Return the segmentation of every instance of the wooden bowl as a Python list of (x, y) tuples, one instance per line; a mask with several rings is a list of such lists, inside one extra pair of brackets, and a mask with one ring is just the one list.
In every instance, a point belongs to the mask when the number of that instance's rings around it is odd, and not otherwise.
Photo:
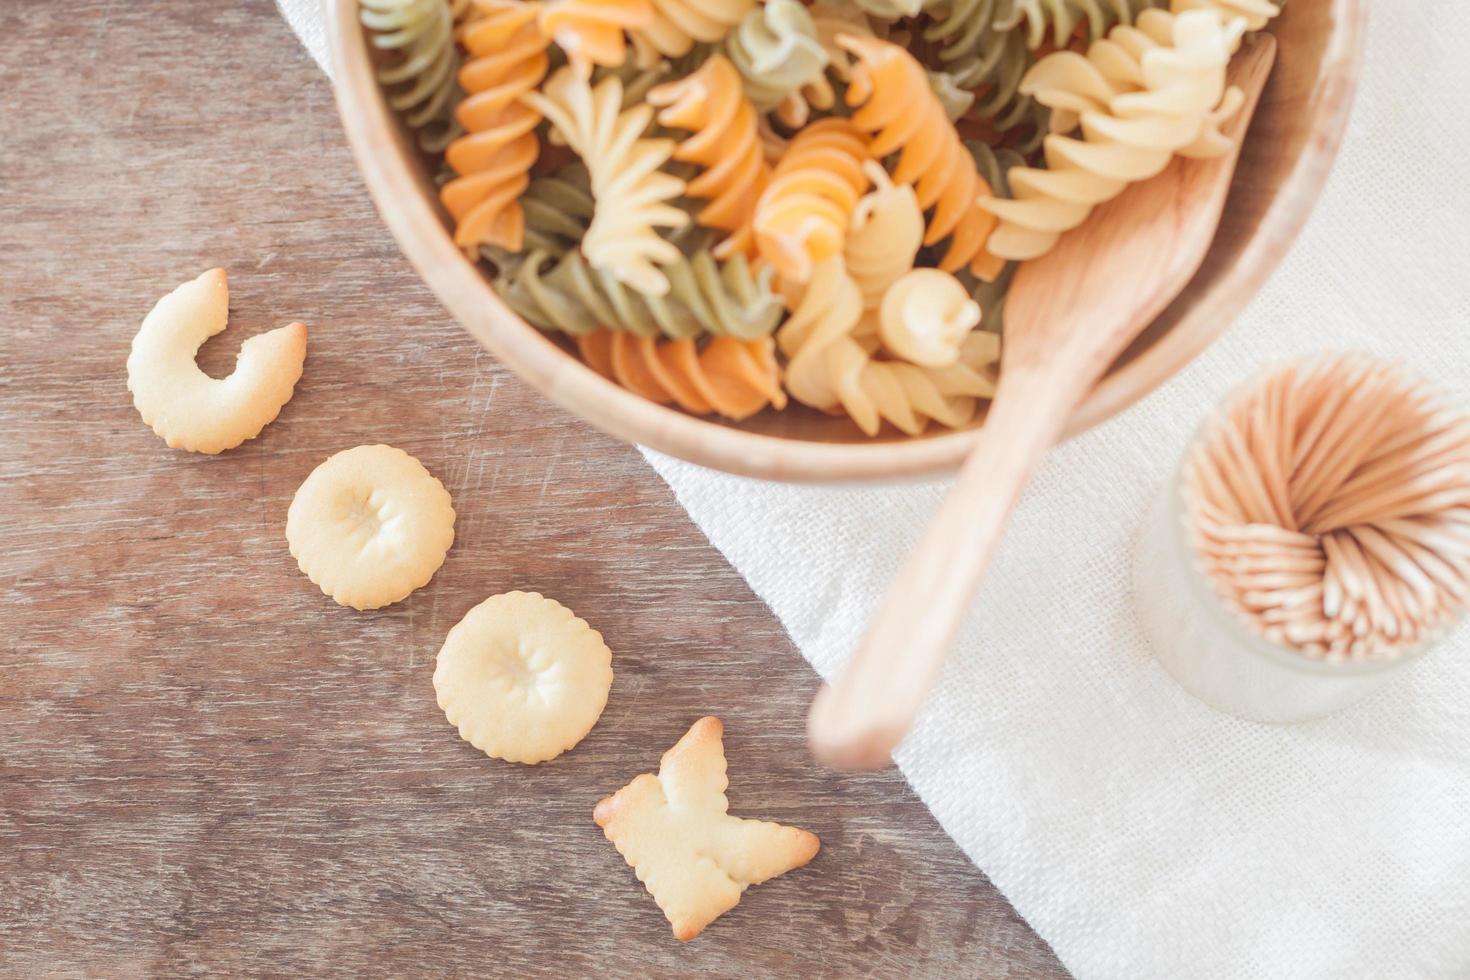
[[(849, 420), (794, 406), (783, 412), (768, 411), (737, 425), (691, 415), (646, 401), (598, 375), (508, 308), (491, 289), (487, 276), (455, 247), (424, 161), (387, 104), (374, 76), (370, 50), (357, 17), (358, 0), (326, 0), (336, 97), (349, 142), (376, 205), (410, 262), (468, 332), (524, 379), (565, 408), (615, 436), (694, 462), (737, 474), (781, 480), (835, 481), (908, 477), (955, 469), (975, 444), (980, 423), (959, 432), (935, 427), (917, 439), (893, 433), (873, 439), (863, 436)], [(1072, 418), (1066, 434), (1077, 434), (1125, 409), (1179, 370), (1232, 322), (1285, 254), (1318, 197), (1340, 144), (1360, 67), (1365, 32), (1367, 0), (1292, 0), (1270, 28), (1281, 43), (1277, 63), (1245, 142), (1235, 182), (1213, 247), (1190, 285), (1120, 358)]]

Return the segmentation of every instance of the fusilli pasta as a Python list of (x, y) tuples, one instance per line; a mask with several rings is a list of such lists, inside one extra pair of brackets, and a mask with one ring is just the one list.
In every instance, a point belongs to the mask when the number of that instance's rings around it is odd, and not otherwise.
[(646, 66), (655, 62), (660, 57), (677, 58), (689, 53), (696, 43), (717, 44), (756, 6), (756, 0), (652, 0), (652, 18), (648, 24), (631, 32), (638, 54), (639, 63)]
[(1242, 17), (1225, 24), (1217, 13), (1200, 9), (1175, 16), (1161, 11), (1146, 11), (1133, 27), (1117, 27), (1084, 56), (1062, 51), (1043, 60), (1028, 75), (1024, 86), (1056, 111), (1058, 119), (1082, 121), (1081, 138), (1052, 134), (1044, 142), (1048, 169), (1016, 168), (1008, 174), (1015, 200), (989, 199), (982, 205), (1002, 220), (987, 244), (994, 254), (1021, 261), (1047, 253), (1062, 233), (1080, 224), (1097, 204), (1115, 197), (1130, 183), (1156, 176), (1176, 154), (1197, 157), (1219, 155), (1230, 147), (1217, 128), (1241, 106), (1241, 92), (1226, 86), (1224, 70), (1246, 24)]
[(370, 43), (376, 48), (393, 53), (392, 59), (377, 71), (378, 82), (387, 89), (387, 102), (416, 133), (420, 148), (429, 153), (440, 153), (458, 133), (452, 113), (461, 94), (457, 82), (459, 59), (453, 37), (454, 17), (447, 0), (361, 0), (360, 20), (370, 31)]
[(846, 412), (866, 435), (877, 435), (885, 419), (907, 435), (921, 434), (929, 419), (954, 428), (972, 420), (978, 399), (994, 396), (994, 379), (983, 372), (994, 364), (998, 351), (996, 336), (973, 330), (962, 342), (958, 361), (942, 368), (927, 368), (901, 361), (881, 359), (852, 334), (862, 316), (861, 294), (839, 257), (819, 263), (810, 283), (796, 291), (790, 319), (777, 332), (777, 343), (788, 358), (786, 385), (791, 397), (820, 410)]
[(864, 166), (875, 188), (859, 201), (853, 213), (844, 251), (847, 270), (859, 288), (865, 309), (877, 308), (890, 287), (912, 268), (924, 236), (924, 218), (914, 191), (909, 185), (895, 185), (877, 162), (870, 161)]
[(450, 143), (444, 156), (448, 166), (457, 176), (440, 189), (441, 202), (456, 222), (455, 243), (468, 251), (487, 244), (517, 251), (522, 245), (524, 215), (517, 199), (529, 182), (528, 171), (540, 152), (535, 130), (541, 115), (520, 101), (522, 95), (533, 90), (545, 75), (549, 63), (546, 51), (549, 41), (537, 28), (535, 7), (502, 3), (483, 6), (484, 15), (465, 29), (462, 41), (471, 58), (460, 71), (460, 84), (468, 94), (455, 113), (467, 133)]
[(626, 31), (648, 26), (654, 17), (650, 0), (544, 0), (540, 7), (539, 15), (542, 32), (553, 39), (566, 54), (570, 62), (585, 71), (592, 65), (618, 67), (627, 59)]
[(581, 248), (593, 266), (609, 271), (620, 280), (647, 295), (663, 295), (669, 290), (668, 280), (656, 265), (676, 262), (681, 254), (676, 246), (658, 235), (657, 228), (680, 228), (688, 222), (688, 214), (668, 202), (685, 192), (684, 181), (658, 170), (674, 151), (673, 140), (643, 138), (654, 111), (646, 103), (621, 111), (622, 85), (616, 77), (606, 78), (593, 88), (570, 67), (561, 69), (545, 82), (542, 91), (521, 96), (525, 103), (545, 116), (587, 165), (596, 209)]
[(745, 341), (727, 337), (714, 337), (702, 345), (691, 339), (658, 341), (629, 334), (600, 331), (579, 337), (577, 342), (584, 361), (595, 370), (636, 394), (660, 404), (673, 403), (694, 414), (718, 414), (737, 421), (750, 417), (769, 405), (779, 409), (786, 407), (786, 394), (780, 384), (780, 369), (774, 355), (774, 342), (769, 338)]
[(1246, 18), (1246, 29), (1250, 31), (1260, 30), (1272, 19), (1279, 15), (1286, 0), (1277, 3), (1266, 0), (1172, 0), (1171, 11), (1176, 14), (1197, 10), (1207, 10), (1217, 13), (1227, 20), (1236, 17)]
[(775, 267), (783, 278), (802, 283), (811, 275), (813, 264), (842, 252), (852, 214), (869, 181), (862, 164), (869, 156), (866, 136), (847, 119), (827, 118), (808, 125), (791, 141), (757, 207), (754, 223), (760, 257)]
[(647, 95), (650, 104), (663, 107), (657, 118), (662, 125), (694, 133), (676, 148), (673, 158), (699, 166), (702, 173), (688, 182), (687, 196), (710, 201), (695, 217), (701, 224), (727, 233), (727, 238), (716, 246), (716, 255), (754, 254), (755, 244), (752, 224), (756, 202), (770, 178), (771, 169), (765, 159), (756, 110), (744, 96), (739, 73), (723, 55), (714, 54), (691, 76), (656, 87)]
[(745, 93), (755, 107), (763, 112), (775, 109), (788, 95), (821, 78), (828, 61), (827, 53), (819, 41), (813, 19), (799, 0), (769, 0), (746, 14), (725, 42), (730, 59), (744, 80)]
[(649, 296), (626, 287), (609, 274), (592, 269), (575, 249), (554, 260), (549, 252), (536, 252), (499, 279), (499, 290), (516, 311), (538, 328), (580, 335), (604, 328), (645, 336), (692, 338), (702, 333), (748, 340), (771, 335), (782, 315), (782, 303), (771, 287), (772, 269), (753, 271), (742, 255), (720, 263), (706, 249), (665, 267), (671, 288), (665, 296)]
[(892, 284), (883, 295), (878, 317), (878, 329), (884, 348), (896, 358), (923, 367), (941, 368), (958, 362), (962, 344), (982, 319), (982, 310), (954, 275), (933, 268), (911, 268)]
[(813, 109), (824, 111), (833, 110), (837, 104), (836, 90), (832, 83), (832, 76), (844, 85), (849, 77), (851, 58), (847, 51), (836, 43), (836, 37), (842, 33), (873, 34), (867, 15), (855, 8), (844, 4), (818, 0), (806, 9), (815, 30), (815, 37), (827, 56), (827, 69), (799, 87), (787, 92), (777, 108), (776, 114), (783, 124), (792, 129), (799, 129), (809, 121)]
[(1132, 24), (1142, 10), (1166, 6), (1167, 0), (999, 0), (993, 24), (997, 30), (1010, 31), (1025, 27), (1028, 47), (1035, 50), (1045, 43), (1049, 26), (1052, 34), (1052, 42), (1058, 48), (1066, 47), (1069, 41), (1085, 26), (1088, 42), (1099, 39), (1115, 26)]
[(950, 245), (938, 266), (949, 272), (967, 265), (984, 279), (996, 276), (1004, 263), (986, 251), (985, 243), (996, 220), (976, 202), (990, 198), (991, 192), (930, 88), (922, 66), (904, 49), (876, 38), (845, 35), (838, 40), (857, 57), (846, 99), (855, 109), (853, 124), (872, 135), (871, 154), (879, 158), (898, 152), (894, 181), (914, 185), (921, 208), (933, 208), (924, 242), (929, 246), (949, 237)]
[(924, 31), (924, 39), (939, 45), (937, 53), (959, 88), (980, 92), (972, 113), (990, 122), (996, 132), (1029, 129), (1037, 141), (1045, 131), (1045, 112), (1033, 101), (1019, 92), (1019, 83), (1034, 60), (1020, 31), (999, 29), (994, 22), (996, 0), (949, 0)]

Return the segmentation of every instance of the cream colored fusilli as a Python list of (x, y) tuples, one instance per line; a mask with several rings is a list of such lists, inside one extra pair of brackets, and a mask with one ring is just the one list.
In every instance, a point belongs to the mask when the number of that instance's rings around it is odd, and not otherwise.
[(1081, 138), (1052, 134), (1044, 141), (1048, 169), (1015, 168), (1008, 174), (1014, 200), (992, 198), (981, 203), (1002, 221), (987, 242), (991, 253), (1020, 261), (1047, 253), (1062, 233), (1080, 224), (1097, 204), (1112, 199), (1130, 183), (1147, 179), (1161, 172), (1175, 154), (1196, 157), (1219, 155), (1231, 146), (1218, 127), (1238, 110), (1243, 95), (1225, 84), (1226, 67), (1246, 25), (1242, 17), (1225, 24), (1217, 13), (1200, 9), (1175, 16), (1161, 11), (1145, 11), (1134, 27), (1117, 27), (1084, 56), (1062, 51), (1042, 60), (1027, 76), (1023, 88), (1054, 109), (1059, 129), (1081, 123)]
[(913, 189), (907, 185), (896, 185), (876, 161), (868, 161), (865, 169), (875, 188), (859, 201), (853, 213), (844, 251), (847, 270), (861, 291), (864, 309), (874, 309), (881, 303), (887, 290), (912, 268), (924, 236), (924, 218)]
[(688, 213), (668, 202), (685, 192), (685, 182), (659, 170), (674, 152), (673, 140), (644, 138), (654, 110), (645, 103), (622, 111), (622, 84), (615, 76), (604, 79), (594, 89), (573, 68), (563, 68), (546, 81), (541, 92), (524, 95), (522, 101), (543, 114), (587, 165), (596, 209), (581, 248), (594, 267), (607, 270), (623, 282), (648, 295), (663, 295), (669, 290), (668, 280), (656, 265), (674, 263), (682, 256), (678, 248), (658, 234), (657, 228), (677, 229), (688, 223)]
[[(896, 358), (923, 367), (942, 368), (959, 362), (962, 344), (982, 320), (982, 310), (954, 275), (934, 268), (910, 268), (884, 292), (877, 318), (878, 331), (885, 350)], [(988, 334), (995, 342), (999, 339), (996, 335)]]
[(920, 434), (930, 419), (952, 428), (972, 420), (978, 399), (993, 397), (995, 386), (990, 371), (998, 355), (998, 337), (972, 330), (961, 343), (959, 360), (942, 368), (926, 367), (876, 356), (876, 349), (853, 335), (863, 316), (861, 292), (838, 257), (819, 263), (809, 284), (794, 287), (787, 300), (793, 314), (777, 332), (777, 344), (788, 359), (786, 386), (791, 397), (820, 410), (847, 413), (864, 433), (876, 436), (885, 420), (906, 434)]
[(1273, 18), (1279, 15), (1285, 0), (1275, 3), (1268, 0), (1172, 0), (1170, 8), (1172, 12), (1177, 14), (1197, 10), (1206, 10), (1214, 12), (1226, 19), (1241, 17), (1246, 18), (1246, 29), (1250, 31), (1260, 30)]

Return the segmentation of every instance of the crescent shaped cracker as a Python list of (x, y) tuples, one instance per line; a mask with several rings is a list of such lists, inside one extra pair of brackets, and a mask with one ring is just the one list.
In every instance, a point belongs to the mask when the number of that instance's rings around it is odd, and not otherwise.
[(225, 271), (216, 267), (173, 290), (153, 307), (133, 340), (127, 363), (128, 386), (141, 417), (170, 447), (214, 455), (256, 437), (290, 399), (303, 370), (308, 328), (299, 322), (249, 338), (242, 344), (234, 371), (227, 378), (213, 379), (200, 370), (194, 358), (204, 341), (226, 329), (228, 313), (228, 285)]

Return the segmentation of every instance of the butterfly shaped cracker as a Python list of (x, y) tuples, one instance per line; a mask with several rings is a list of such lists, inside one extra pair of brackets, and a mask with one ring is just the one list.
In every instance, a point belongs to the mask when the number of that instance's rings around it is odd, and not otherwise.
[(726, 763), (722, 740), (723, 724), (718, 718), (706, 717), (696, 722), (677, 744), (663, 755), (658, 774), (644, 773), (595, 807), (594, 819), (636, 873), (672, 925), (676, 939), (692, 940), (713, 920), (736, 905), (745, 889), (808, 863), (816, 855), (821, 841), (811, 832), (764, 821), (728, 816)]

